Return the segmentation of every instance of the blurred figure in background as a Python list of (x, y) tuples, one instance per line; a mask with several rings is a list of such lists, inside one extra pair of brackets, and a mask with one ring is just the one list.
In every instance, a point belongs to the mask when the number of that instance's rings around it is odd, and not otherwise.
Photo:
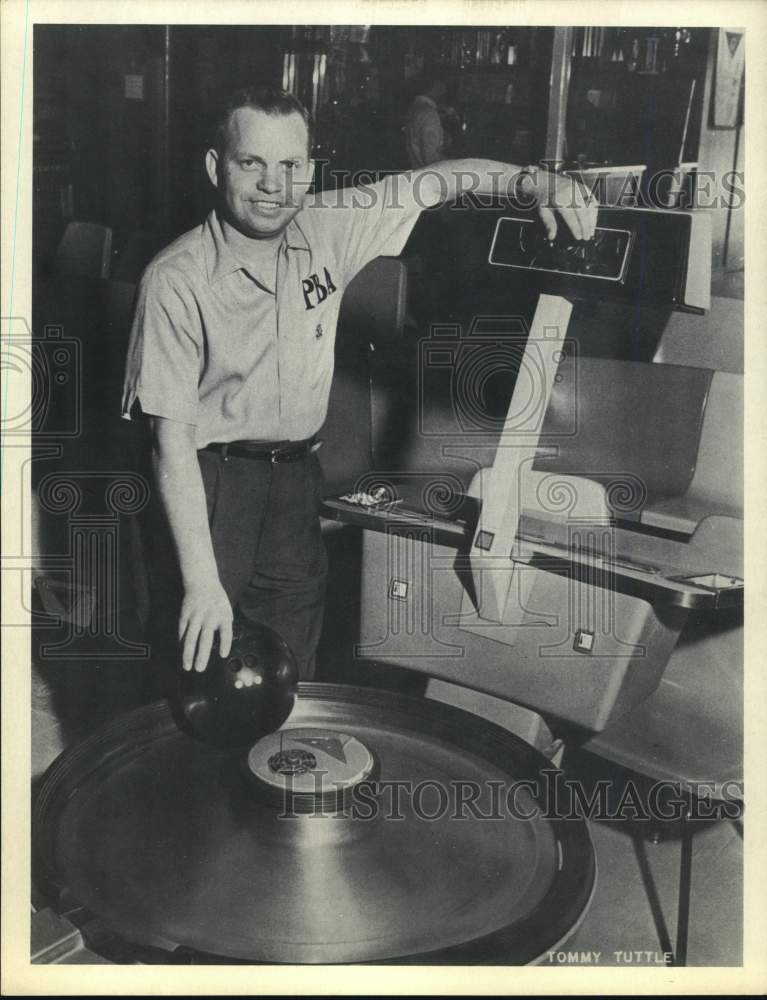
[(408, 111), (403, 129), (405, 136), (405, 145), (411, 168), (418, 169), (445, 158), (446, 137), (439, 111), (438, 104), (446, 97), (447, 89), (445, 81), (439, 77), (426, 78), (420, 93), (415, 97)]

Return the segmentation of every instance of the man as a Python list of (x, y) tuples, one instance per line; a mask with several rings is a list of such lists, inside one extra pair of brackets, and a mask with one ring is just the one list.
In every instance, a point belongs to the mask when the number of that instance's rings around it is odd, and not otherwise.
[(490, 161), (458, 161), (333, 195), (305, 197), (313, 177), (311, 121), (305, 108), (290, 95), (261, 86), (238, 92), (225, 106), (204, 164), (219, 201), (203, 224), (175, 241), (151, 262), (142, 279), (128, 354), (122, 414), (146, 414), (152, 429), (152, 459), (158, 493), (176, 550), (183, 593), (177, 622), (184, 670), (204, 670), (216, 637), (222, 657), (229, 654), (234, 611), (278, 630), (293, 649), (302, 679), (311, 677), (323, 612), (326, 559), (318, 518), (322, 482), (314, 436), (324, 421), (333, 369), (334, 336), (343, 289), (372, 258), (400, 253), (421, 210), (458, 197), (470, 177), (473, 191), (511, 191), (536, 201), (551, 237), (556, 231), (554, 208), (578, 239), (592, 237), (597, 214), (586, 193), (571, 181)]
[(408, 111), (404, 127), (406, 149), (411, 167), (417, 169), (439, 161), (443, 158), (445, 142), (445, 134), (437, 103), (444, 99), (447, 89), (444, 81), (438, 78), (431, 81), (428, 86), (424, 87), (423, 92), (415, 97)]

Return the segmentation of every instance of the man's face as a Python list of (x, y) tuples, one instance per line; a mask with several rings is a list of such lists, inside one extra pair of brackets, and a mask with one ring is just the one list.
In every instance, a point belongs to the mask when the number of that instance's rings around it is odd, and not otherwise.
[(281, 234), (300, 208), (312, 178), (313, 164), (309, 158), (307, 126), (300, 114), (272, 115), (246, 107), (237, 109), (230, 117), (225, 148), (220, 154), (214, 150), (209, 150), (206, 157), (206, 168), (210, 179), (221, 195), (228, 221), (247, 237), (265, 239)]

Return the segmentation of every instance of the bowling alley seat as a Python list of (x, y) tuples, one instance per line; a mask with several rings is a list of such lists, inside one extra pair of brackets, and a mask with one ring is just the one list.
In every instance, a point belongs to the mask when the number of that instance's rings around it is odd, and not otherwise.
[[(742, 513), (742, 376), (670, 364), (569, 356), (560, 366), (543, 425), (535, 471), (581, 477), (600, 485), (616, 517), (652, 528), (690, 536), (703, 518), (714, 515), (739, 517)], [(479, 468), (491, 466), (499, 433), (489, 419), (485, 434), (467, 434), (454, 381), (431, 382), (431, 395), (420, 394), (417, 416), (411, 405), (411, 427), (403, 433), (401, 423), (395, 441), (380, 415), (408, 408), (408, 400), (391, 398), (393, 379), (374, 384), (374, 451), (386, 455), (386, 468), (395, 476), (418, 475), (427, 490), (426, 478), (468, 488)], [(403, 382), (411, 393), (417, 391), (413, 381)], [(384, 389), (389, 389), (389, 398), (383, 403)]]
[(106, 226), (90, 222), (73, 221), (68, 224), (57, 249), (54, 263), (56, 272), (64, 276), (107, 279), (110, 275), (112, 242), (112, 229)]
[[(690, 537), (702, 520), (713, 515), (739, 518), (742, 514), (742, 375), (679, 364), (569, 355), (560, 365), (543, 425), (535, 471), (576, 476), (599, 484), (618, 518), (648, 528)], [(369, 264), (347, 288), (342, 305), (336, 345), (336, 368), (320, 454), (326, 481), (325, 496), (332, 497), (359, 488), (374, 473), (395, 482), (406, 502), (433, 489), (468, 491), (479, 469), (491, 466), (497, 445), (500, 411), (477, 413), (487, 401), (481, 391), (474, 401), (457, 391), (462, 360), (457, 356), (442, 376), (428, 363), (424, 347), (428, 339), (406, 326), (406, 268), (401, 260), (380, 257)], [(509, 373), (508, 396), (513, 388), (513, 373)]]
[(615, 497), (613, 513), (625, 520), (635, 520), (647, 527), (690, 536), (704, 518), (714, 515), (742, 517), (742, 378), (737, 375), (677, 365), (586, 358), (568, 359), (560, 368), (561, 381), (556, 383), (543, 427), (542, 444), (557, 447), (555, 458), (538, 458), (534, 468), (580, 476), (603, 484), (609, 501)]

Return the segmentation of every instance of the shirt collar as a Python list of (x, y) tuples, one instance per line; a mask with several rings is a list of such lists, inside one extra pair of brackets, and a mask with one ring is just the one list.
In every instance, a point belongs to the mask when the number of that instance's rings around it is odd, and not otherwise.
[[(209, 214), (203, 226), (203, 241), (208, 281), (212, 284), (237, 271), (244, 269), (245, 265), (235, 256), (226, 241), (217, 213), (214, 208)], [(311, 252), (310, 246), (303, 230), (297, 221), (297, 215), (288, 223), (282, 243), (290, 249), (298, 249)]]
[(286, 245), (291, 249), (299, 249), (307, 251), (311, 253), (311, 249), (304, 231), (297, 221), (301, 214), (300, 210), (289, 223), (285, 233)]

